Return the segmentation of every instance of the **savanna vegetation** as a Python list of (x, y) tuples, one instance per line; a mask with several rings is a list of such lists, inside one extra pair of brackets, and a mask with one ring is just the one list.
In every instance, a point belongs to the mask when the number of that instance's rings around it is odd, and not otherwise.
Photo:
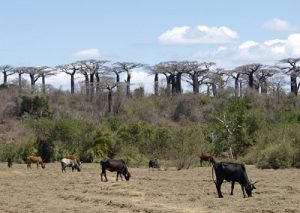
[[(259, 168), (275, 168), (300, 167), (300, 100), (294, 87), (294, 81), (291, 82), (291, 92), (286, 92), (279, 81), (267, 84), (267, 78), (276, 68), (268, 69), (268, 75), (264, 75), (267, 69), (257, 64), (240, 67), (229, 73), (237, 84), (225, 85), (224, 72), (209, 72), (211, 64), (204, 64), (204, 69), (196, 68), (200, 72), (195, 72), (195, 63), (189, 64), (193, 68), (188, 72), (178, 66), (183, 64), (165, 63), (159, 64), (151, 69), (154, 75), (154, 94), (146, 95), (143, 86), (132, 91), (130, 87), (130, 70), (146, 65), (119, 63), (105, 70), (117, 76), (116, 80), (100, 74), (99, 67), (106, 63), (102, 61), (100, 65), (94, 67), (86, 61), (81, 63), (81, 67), (73, 64), (58, 67), (71, 76), (71, 92), (56, 89), (44, 82), (41, 86), (35, 85), (35, 78), (31, 79), (31, 85), (22, 80), (9, 84), (6, 80), (0, 89), (0, 160), (4, 161), (11, 156), (15, 162), (24, 162), (27, 155), (41, 155), (45, 162), (56, 161), (69, 154), (76, 154), (85, 162), (97, 162), (104, 157), (121, 158), (133, 166), (145, 165), (148, 159), (158, 159), (178, 168), (188, 168), (198, 161), (197, 156), (203, 151), (210, 152), (219, 158), (223, 158), (226, 153), (242, 162), (254, 164)], [(79, 90), (75, 90), (73, 74), (78, 68), (87, 79), (79, 86)], [(192, 79), (193, 92), (182, 93), (181, 78)], [(157, 74), (164, 74), (167, 78), (167, 85), (158, 87)], [(127, 73), (127, 80), (125, 86), (120, 81), (119, 74), (123, 72)], [(45, 73), (31, 68), (30, 71), (34, 70), (34, 76), (42, 77)], [(29, 72), (24, 67), (13, 72)], [(207, 87), (206, 92), (200, 92), (199, 87)], [(47, 69), (42, 68), (48, 74), (54, 74)], [(85, 66), (84, 73), (82, 67)]]

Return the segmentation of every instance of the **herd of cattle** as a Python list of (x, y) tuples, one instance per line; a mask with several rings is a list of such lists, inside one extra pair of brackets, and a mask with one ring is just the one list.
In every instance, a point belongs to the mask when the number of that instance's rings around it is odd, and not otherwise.
[[(221, 186), (224, 180), (231, 182), (231, 195), (233, 195), (233, 191), (235, 182), (238, 182), (241, 186), (242, 191), (244, 197), (246, 197), (245, 192), (246, 191), (247, 196), (251, 198), (253, 189), (256, 189), (254, 184), (249, 181), (244, 164), (241, 164), (229, 162), (221, 162), (217, 163), (214, 157), (208, 153), (201, 153), (200, 157), (200, 164), (202, 168), (202, 161), (207, 161), (213, 165), (212, 170), (212, 177), (217, 189), (218, 197), (221, 198), (223, 197), (221, 190)], [(108, 159), (103, 159), (100, 163), (102, 169), (101, 174), (101, 181), (109, 181), (108, 180), (106, 174), (106, 170), (113, 172), (117, 172), (116, 182), (120, 176), (123, 181), (123, 175), (128, 182), (131, 176), (128, 170), (126, 163), (122, 160)], [(71, 167), (72, 171), (77, 170), (79, 173), (81, 170), (81, 163), (79, 159), (74, 155), (70, 155), (60, 161), (62, 169), (62, 172), (66, 172), (66, 167)], [(37, 165), (37, 169), (40, 165), (45, 170), (45, 165), (41, 157), (37, 156), (28, 156), (26, 160), (27, 168), (31, 168), (31, 164), (33, 163)], [(149, 160), (149, 168), (161, 168), (156, 160)], [(13, 161), (10, 157), (7, 160), (9, 169), (10, 167), (11, 169)], [(216, 181), (214, 178), (214, 172), (216, 177)]]

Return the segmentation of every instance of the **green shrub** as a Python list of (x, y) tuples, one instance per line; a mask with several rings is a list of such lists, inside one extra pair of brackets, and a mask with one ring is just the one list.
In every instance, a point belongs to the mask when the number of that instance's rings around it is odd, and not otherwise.
[(283, 142), (279, 144), (273, 144), (267, 147), (266, 149), (262, 150), (258, 157), (257, 164), (256, 164), (258, 168), (267, 169), (271, 169), (269, 168), (276, 169), (281, 169), (290, 167), (292, 164), (293, 152), (292, 148), (289, 143), (285, 142)]

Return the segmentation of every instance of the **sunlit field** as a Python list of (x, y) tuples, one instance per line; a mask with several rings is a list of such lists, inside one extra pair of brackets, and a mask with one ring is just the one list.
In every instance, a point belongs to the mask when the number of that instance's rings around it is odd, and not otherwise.
[(32, 164), (32, 169), (27, 169), (25, 164), (14, 164), (12, 169), (8, 169), (7, 165), (3, 163), (0, 166), (0, 212), (179, 212), (261, 212), (300, 212), (300, 171), (296, 169), (276, 170), (260, 170), (251, 165), (246, 167), (249, 178), (253, 181), (260, 181), (256, 184), (257, 188), (251, 198), (243, 198), (240, 186), (236, 184), (233, 197), (230, 193), (230, 183), (222, 184), (223, 199), (218, 198), (211, 174), (211, 167), (198, 167), (187, 170), (178, 171), (173, 168), (159, 170), (144, 168), (129, 168), (133, 178), (129, 181), (116, 181), (116, 173), (107, 172), (108, 182), (100, 182), (100, 164), (83, 164), (81, 172), (72, 172), (70, 168), (63, 174), (59, 163), (46, 164), (45, 171)]

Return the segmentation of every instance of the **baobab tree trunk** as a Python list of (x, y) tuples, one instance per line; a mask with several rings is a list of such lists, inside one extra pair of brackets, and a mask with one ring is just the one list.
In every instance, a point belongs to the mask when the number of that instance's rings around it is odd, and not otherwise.
[(130, 88), (131, 75), (128, 71), (127, 78), (127, 83), (126, 81), (127, 85), (127, 92), (126, 93), (127, 97), (131, 97)]
[(22, 74), (23, 73), (19, 73), (18, 76), (19, 92), (22, 92), (22, 76), (21, 78)]
[(35, 88), (35, 81), (34, 74), (28, 74), (30, 75), (31, 87), (31, 91), (33, 92)]
[(237, 78), (235, 80), (235, 97), (238, 97), (239, 95), (239, 82)]
[(240, 97), (242, 97), (242, 88), (243, 90), (242, 86), (242, 82), (240, 80), (240, 85), (239, 89)]
[(157, 97), (158, 95), (158, 88), (159, 90), (158, 85), (158, 73), (155, 73), (154, 82), (154, 93)]
[(263, 94), (267, 94), (267, 89), (268, 91), (267, 86), (267, 85), (266, 81), (263, 81), (261, 84), (261, 93)]
[(116, 75), (117, 91), (118, 95), (120, 92), (120, 77), (119, 73), (115, 73)]
[(175, 95), (176, 91), (176, 80), (174, 75), (172, 75), (174, 74), (170, 75), (172, 88), (172, 95)]
[(176, 94), (181, 94), (182, 90), (181, 85), (181, 77), (182, 73), (177, 73), (176, 78)]
[(3, 84), (6, 85), (7, 85), (7, 73), (5, 72), (3, 72), (3, 77), (4, 75), (3, 80)]
[(166, 76), (167, 82), (167, 92), (166, 90), (168, 98), (170, 95), (171, 97), (171, 74), (170, 76)]
[(85, 87), (86, 91), (86, 95), (89, 96), (89, 79), (88, 74), (85, 73), (84, 75), (85, 77), (85, 86), (86, 88)]
[(207, 85), (207, 96), (210, 96), (210, 85)]
[(108, 112), (110, 113), (112, 110), (112, 90), (110, 87), (108, 90)]
[(45, 75), (42, 75), (42, 91), (44, 95), (46, 92), (45, 79)]
[(249, 74), (249, 83), (248, 81), (249, 88), (253, 89), (253, 83), (254, 81), (253, 74)]
[(74, 82), (75, 82), (74, 78), (74, 74), (71, 74), (71, 94), (74, 94), (75, 89), (75, 85)]
[(298, 88), (297, 87), (297, 76), (295, 72), (291, 74), (291, 93), (295, 95), (296, 96), (297, 96), (297, 92)]
[(94, 74), (90, 74), (90, 82), (89, 86), (91, 101), (93, 99), (94, 95)]
[(199, 84), (198, 77), (199, 76), (195, 75), (193, 77), (193, 92), (194, 94), (198, 94), (199, 92)]
[(212, 90), (214, 98), (215, 96), (216, 98), (218, 94), (217, 93), (217, 89), (216, 84), (213, 83), (212, 86)]

